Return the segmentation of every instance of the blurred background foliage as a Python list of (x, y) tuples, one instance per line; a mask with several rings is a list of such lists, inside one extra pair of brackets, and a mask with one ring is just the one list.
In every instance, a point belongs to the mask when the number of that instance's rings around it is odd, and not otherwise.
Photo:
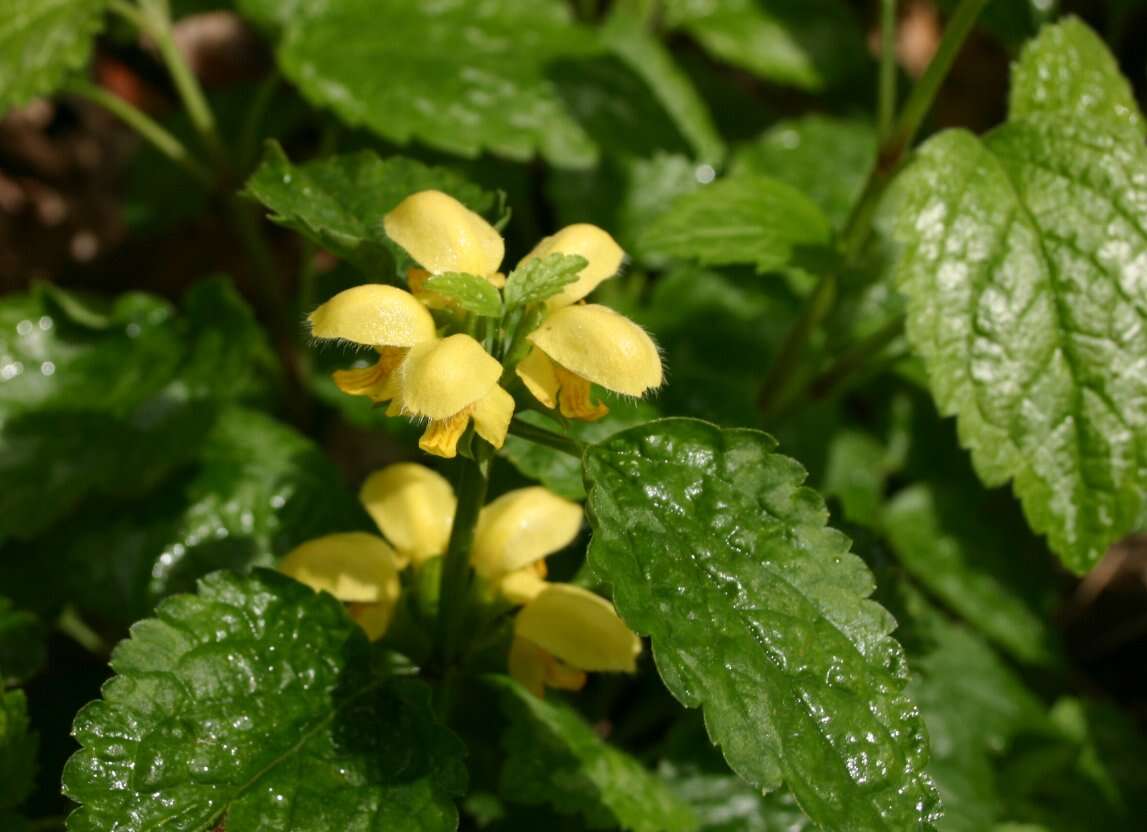
[[(322, 3), (307, 26), (291, 26), (300, 2), (175, 0), (176, 42), (206, 89), (224, 144), (217, 174), (204, 183), (173, 164), (87, 97), (69, 94), (21, 105), (0, 121), (0, 588), (0, 667), (9, 685), (22, 684), (40, 745), (38, 775), (23, 805), (27, 816), (58, 818), (68, 806), (57, 791), (72, 717), (105, 680), (107, 649), (161, 598), (214, 569), (268, 565), (299, 542), (329, 531), (371, 528), (354, 495), (367, 472), (414, 455), (413, 428), (334, 390), (326, 375), (347, 356), (308, 345), (300, 322), (311, 307), (367, 275), (393, 281), (397, 263), (377, 219), (419, 183), (450, 190), (492, 220), (504, 219), (509, 264), (559, 225), (587, 220), (610, 230), (631, 255), (627, 270), (598, 296), (651, 330), (665, 353), (669, 385), (649, 404), (618, 403), (607, 421), (578, 428), (589, 441), (655, 415), (685, 415), (768, 430), (798, 459), (878, 576), (880, 600), (895, 612), (914, 667), (913, 691), (933, 736), (933, 773), (948, 808), (940, 829), (1141, 829), (1145, 751), (1137, 733), (1147, 715), (1147, 538), (1128, 538), (1082, 579), (1067, 575), (1027, 526), (1010, 491), (980, 486), (948, 420), (940, 419), (901, 338), (891, 339), (865, 374), (832, 375), (842, 349), (881, 330), (900, 308), (879, 238), (840, 283), (840, 298), (798, 374), (799, 405), (762, 407), (767, 372), (814, 282), (809, 270), (770, 261), (727, 263), (720, 249), (680, 251), (681, 229), (659, 220), (673, 200), (725, 187), (721, 201), (698, 200), (696, 209), (741, 218), (737, 192), (765, 177), (797, 191), (837, 229), (843, 226), (877, 157), (875, 114), (879, 3), (841, 0), (671, 0), (653, 5), (596, 2), (497, 4), (511, 20), (487, 20), (462, 2), (431, 19), (397, 11), (389, 18), (368, 0)], [(614, 741), (642, 757), (694, 804), (709, 830), (804, 829), (789, 795), (759, 796), (730, 774), (705, 740), (695, 713), (679, 714), (647, 665), (638, 680), (596, 679), (577, 705)], [(1042, 21), (1073, 12), (1102, 34), (1141, 101), (1147, 79), (1147, 4), (1136, 0), (993, 0), (954, 65), (927, 126), (987, 130), (1005, 117), (1008, 65)], [(88, 79), (144, 111), (189, 145), (197, 139), (152, 45), (112, 18), (96, 42)], [(929, 62), (953, 3), (901, 2), (896, 47), (898, 84), (903, 91)], [(571, 497), (583, 496), (580, 472), (563, 456), (512, 438), (494, 480), (498, 491), (534, 478)], [(491, 828), (581, 828), (542, 809), (510, 826), (477, 765), (466, 822)], [(462, 94), (464, 74), (491, 71), (483, 51), (502, 26), (512, 44), (487, 95)], [(793, 234), (815, 259), (823, 230), (793, 214)], [(21, 765), (0, 755), (0, 820), (11, 773)], [(276, 185), (307, 177), (315, 198)]]

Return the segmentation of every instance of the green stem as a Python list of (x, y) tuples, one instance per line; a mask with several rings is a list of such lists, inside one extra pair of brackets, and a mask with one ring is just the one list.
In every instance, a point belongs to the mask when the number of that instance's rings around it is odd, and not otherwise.
[[(260, 127), (281, 82), (281, 77), (277, 71), (272, 71), (270, 75), (261, 82), (253, 98), (241, 131), (238, 145), (239, 149), (240, 170), (246, 175), (255, 161), (255, 155), (258, 149), (257, 142)], [(326, 154), (320, 152), (320, 157)]]
[(198, 81), (185, 60), (174, 40), (173, 25), (167, 0), (140, 0), (140, 13), (136, 20), (143, 30), (155, 43), (193, 125), (218, 167), (223, 170), (229, 169), (226, 152), (219, 137), (214, 116)]
[[(949, 20), (935, 55), (911, 92), (891, 131), (883, 137), (876, 164), (867, 179), (863, 191), (840, 234), (840, 248), (845, 263), (854, 262), (861, 252), (870, 232), (874, 215), (885, 187), (901, 164), (935, 99), (957, 55), (988, 0), (962, 0)], [(803, 313), (788, 334), (765, 380), (759, 404), (766, 417), (774, 414), (799, 363), (799, 357), (812, 333), (828, 313), (835, 301), (837, 278), (833, 275), (824, 275), (806, 302)]]
[(878, 134), (882, 140), (888, 136), (891, 129), (896, 103), (896, 0), (881, 0), (881, 45), (878, 96)]
[(477, 460), (461, 458), (458, 463), (459, 473), (455, 488), (457, 503), (440, 579), (439, 607), (436, 625), (436, 649), (444, 673), (449, 669), (458, 653), (460, 636), (469, 596), (470, 568), (470, 554), (478, 518), (486, 496), (493, 448), (475, 437), (473, 445)]
[(801, 315), (787, 334), (763, 383), (758, 405), (766, 417), (771, 416), (789, 384), (792, 375), (799, 365), (801, 355), (809, 339), (831, 308), (837, 292), (837, 279), (834, 273), (822, 276), (805, 302)]
[(178, 139), (146, 114), (127, 101), (88, 81), (76, 79), (66, 85), (66, 91), (91, 101), (107, 110), (124, 122), (165, 156), (182, 167), (208, 188), (213, 187), (213, 177), (209, 169), (196, 159)]
[(563, 452), (580, 460), (585, 450), (584, 444), (573, 438), (556, 433), (515, 418), (511, 422), (509, 428), (510, 434), (547, 447)]
[(911, 145), (950, 70), (953, 63), (988, 0), (962, 0), (948, 20), (940, 43), (935, 54), (920, 79), (916, 82), (892, 131), (885, 139), (881, 158), (898, 160)]

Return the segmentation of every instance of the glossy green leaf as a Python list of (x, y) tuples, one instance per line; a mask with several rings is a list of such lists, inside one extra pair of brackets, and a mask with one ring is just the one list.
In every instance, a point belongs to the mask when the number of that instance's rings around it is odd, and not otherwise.
[(69, 72), (80, 69), (87, 61), (95, 38), (101, 28), (106, 0), (0, 0), (0, 115), (34, 98), (54, 92)]
[(875, 132), (869, 121), (842, 119), (819, 115), (812, 115), (780, 122), (767, 130), (753, 142), (737, 148), (731, 162), (729, 176), (753, 175), (770, 177), (789, 184), (810, 198), (838, 228), (842, 226), (859, 197), (869, 173), (875, 164), (877, 145)]
[(687, 707), (703, 707), (708, 730), (734, 771), (759, 788), (770, 790), (786, 784), (808, 816), (825, 829), (900, 830), (925, 826), (937, 818), (936, 794), (923, 770), (928, 758), (927, 740), (914, 705), (903, 692), (908, 672), (901, 648), (889, 635), (895, 624), (888, 612), (869, 599), (874, 580), (843, 534), (827, 526), (823, 500), (801, 484), (806, 474), (797, 462), (774, 452), (774, 440), (752, 430), (724, 430), (696, 420), (666, 419), (620, 433), (586, 451), (585, 464), (593, 536), (588, 558), (596, 574), (611, 586), (618, 611), (634, 631), (651, 636), (658, 669), (669, 690)]
[(721, 180), (700, 190), (682, 196), (648, 226), (640, 241), (641, 248), (646, 252), (693, 260), (712, 265), (753, 264), (762, 272), (778, 269), (793, 262), (802, 249), (817, 249), (829, 244), (830, 232), (828, 221), (817, 206), (795, 188), (780, 181), (757, 176), (747, 176)]
[[(570, 500), (582, 500), (586, 496), (580, 458), (510, 434), (501, 452), (523, 475), (538, 481), (548, 489)], [(603, 440), (624, 429), (655, 419), (659, 414), (657, 408), (648, 403), (612, 396), (602, 396), (609, 408), (609, 414), (593, 422), (571, 421), (564, 428), (553, 419), (539, 411), (526, 411), (516, 414), (514, 418), (533, 425), (570, 436), (584, 443), (591, 444)]]
[(587, 265), (586, 259), (578, 255), (555, 253), (539, 258), (534, 258), (513, 270), (507, 278), (504, 294), (507, 312), (528, 304), (541, 302), (558, 293), (564, 286), (577, 281), (579, 274)]
[(261, 572), (245, 579), (221, 572), (202, 580), (198, 594), (170, 597), (114, 651), (111, 663), (116, 676), (103, 687), (103, 698), (85, 707), (76, 718), (74, 734), (81, 746), (64, 771), (64, 792), (80, 805), (67, 822), (71, 832), (143, 831), (202, 832), (223, 824), (229, 832), (268, 832), (306, 829), (363, 832), (380, 829), (455, 830), (458, 820), (453, 801), (466, 787), (461, 744), (434, 717), (426, 687), (375, 662), (365, 637), (337, 602), (275, 573)]
[(892, 201), (901, 252), (897, 278), (908, 299), (908, 337), (928, 367), (930, 384), (941, 412), (958, 417), (961, 438), (985, 483), (995, 486), (1011, 479), (1029, 520), (1072, 570), (1086, 571), (1112, 542), (1137, 527), (1147, 491), (1147, 380), (1140, 366), (1147, 349), (1147, 283), (1141, 278), (1147, 258), (1147, 148), (1126, 133), (1034, 115), (1000, 128), (982, 141), (963, 131), (947, 131), (928, 142), (898, 182)]
[(0, 689), (6, 684), (20, 683), (35, 673), (44, 662), (45, 654), (43, 641), (45, 628), (33, 613), (14, 607), (10, 600), (0, 595)]
[(886, 506), (882, 518), (887, 537), (902, 564), (921, 583), (997, 643), (1023, 661), (1041, 664), (1055, 663), (1059, 652), (1045, 619), (1047, 612), (1038, 602), (1039, 593), (1050, 585), (1048, 571), (1042, 568), (1042, 547), (1034, 548), (990, 494), (977, 493), (966, 488), (919, 483), (900, 491)]
[(445, 273), (431, 276), (426, 282), (425, 287), (455, 302), (462, 310), (481, 316), (498, 318), (502, 312), (502, 300), (498, 290), (485, 278), (475, 275), (460, 273)]
[(1130, 85), (1120, 72), (1117, 62), (1100, 37), (1078, 18), (1069, 17), (1057, 23), (1044, 27), (1037, 38), (1027, 44), (1013, 70), (1009, 104), (1010, 117), (1014, 119), (1034, 115), (1056, 115), (1085, 124), (1099, 121), (1113, 128), (1126, 128), (1141, 137), (1147, 129)]
[(689, 78), (677, 64), (671, 52), (645, 25), (625, 3), (615, 5), (602, 33), (607, 47), (644, 80), (653, 94), (669, 114), (692, 148), (694, 156), (701, 161), (715, 164), (720, 162), (725, 154), (724, 142), (717, 130), (707, 106)]
[(191, 459), (211, 427), (216, 411), (230, 400), (262, 394), (270, 372), (266, 342), (248, 307), (225, 281), (213, 279), (193, 287), (184, 298), (182, 315), (158, 297), (129, 292), (112, 302), (88, 301), (47, 286), (0, 300), (0, 454), (0, 533), (25, 536), (44, 530), (91, 494), (127, 496), (145, 493)]
[(123, 625), (150, 614), (157, 600), (177, 592), (192, 591), (198, 578), (219, 568), (245, 571), (255, 566), (273, 566), (277, 559), (309, 539), (330, 533), (374, 528), (339, 472), (322, 451), (308, 439), (270, 417), (254, 411), (233, 408), (222, 415), (207, 438), (192, 468), (143, 500), (129, 503), (95, 503), (35, 545), (41, 557), (66, 566), (67, 577), (62, 584), (82, 610)]
[(598, 49), (591, 32), (572, 21), (566, 5), (558, 0), (498, 0), (476, 4), (462, 0), (433, 3), (412, 3), (405, 0), (325, 0), (310, 6), (288, 27), (279, 50), (280, 67), (313, 103), (334, 109), (348, 124), (366, 126), (387, 140), (403, 144), (415, 139), (438, 149), (473, 157), (486, 150), (515, 159), (527, 159), (538, 153), (557, 165), (586, 166), (596, 161), (597, 149), (587, 133), (568, 113), (549, 70), (555, 61), (588, 56)]
[(374, 152), (365, 151), (329, 157), (298, 165), (291, 163), (277, 143), (269, 143), (260, 166), (247, 182), (246, 193), (269, 208), (271, 220), (295, 230), (325, 249), (354, 263), (371, 278), (382, 283), (392, 279), (394, 270), (392, 246), (382, 227), (382, 217), (409, 194), (432, 188), (449, 194), (492, 221), (500, 206), (496, 195), (481, 189), (450, 169), (430, 166), (404, 157), (379, 158)]
[(688, 31), (713, 55), (752, 72), (767, 80), (810, 90), (819, 90), (854, 73), (864, 62), (864, 44), (860, 27), (848, 8), (836, 0), (665, 0), (665, 12), (667, 24)]
[(37, 736), (29, 730), (26, 700), (23, 692), (19, 690), (5, 690), (0, 685), (0, 815), (7, 809), (13, 809), (23, 801), (31, 789), (36, 772)]
[(685, 832), (696, 828), (696, 822), (688, 806), (673, 795), (665, 785), (635, 759), (605, 742), (581, 716), (567, 706), (538, 698), (507, 677), (490, 676), (487, 683), (495, 686), (508, 728), (503, 740), (506, 755), (501, 774), (500, 793), (507, 801), (529, 805), (548, 804), (563, 814), (581, 814), (588, 828), (619, 828), (636, 832)]

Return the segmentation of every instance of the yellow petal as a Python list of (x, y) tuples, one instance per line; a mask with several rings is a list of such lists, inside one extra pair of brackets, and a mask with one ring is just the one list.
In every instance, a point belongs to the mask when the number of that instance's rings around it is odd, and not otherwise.
[(411, 463), (399, 463), (376, 471), (367, 478), (359, 492), (360, 500), (383, 534), (394, 547), (402, 560), (417, 563), (445, 552), (456, 505), (454, 493), (448, 481), (438, 473), (424, 466)]
[(592, 592), (571, 584), (550, 584), (523, 608), (515, 620), (515, 634), (529, 640), (574, 668), (589, 671), (634, 671), (636, 657), (641, 651), (641, 640), (626, 627), (609, 603)]
[(544, 352), (556, 363), (587, 380), (615, 392), (637, 397), (662, 384), (662, 368), (659, 354), (655, 344), (641, 327), (607, 307), (599, 305), (575, 305), (561, 308), (550, 314), (527, 339)]
[(411, 349), (398, 371), (402, 410), (409, 415), (426, 417), (432, 420), (449, 419), (486, 396), (497, 383), (502, 371), (500, 363), (486, 352), (476, 340), (466, 334), (456, 334), (443, 339), (421, 344)]
[(471, 211), (454, 198), (438, 191), (430, 190), (410, 195), (385, 216), (383, 223), (386, 234), (424, 268), (433, 273), (460, 272), (482, 275), (496, 272), (504, 256), (504, 242), (498, 232), (479, 215)]
[(624, 252), (611, 235), (597, 226), (582, 223), (568, 226), (551, 236), (544, 238), (522, 261), (522, 265), (533, 259), (556, 253), (583, 256), (587, 261), (587, 265), (580, 273), (577, 281), (566, 286), (560, 292), (549, 299), (548, 306), (553, 309), (568, 305), (585, 297), (602, 282), (617, 273), (624, 259)]
[(498, 591), (507, 600), (513, 604), (522, 605), (532, 600), (546, 588), (547, 584), (542, 573), (530, 566), (505, 575), (498, 581)]
[(380, 347), (378, 361), (370, 367), (335, 371), (332, 375), (332, 379), (341, 391), (347, 394), (368, 396), (377, 403), (389, 400), (397, 394), (397, 385), (392, 379), (393, 371), (400, 365), (407, 348), (389, 347)]
[(391, 602), (399, 596), (398, 559), (390, 545), (376, 535), (358, 532), (327, 535), (307, 542), (288, 553), (279, 564), (279, 570), (318, 591), (327, 591), (343, 602), (373, 603)]
[(544, 694), (547, 671), (547, 657), (543, 650), (525, 639), (514, 636), (508, 655), (508, 670), (511, 677), (537, 697), (542, 698)]
[(431, 420), (420, 439), (419, 448), (426, 452), (444, 458), (454, 458), (457, 453), (457, 444), (467, 427), (470, 419), (470, 412), (468, 408), (452, 416), (441, 420)]
[(585, 672), (569, 667), (527, 639), (515, 636), (511, 644), (508, 659), (508, 668), (511, 676), (520, 684), (536, 696), (542, 698), (547, 687), (573, 691), (581, 690), (585, 685), (587, 680)]
[(506, 282), (506, 276), (500, 272), (496, 272), (484, 275), (486, 280), (497, 289), (504, 289)]
[(591, 386), (587, 380), (558, 365), (555, 365), (555, 376), (559, 385), (559, 393), (558, 397), (561, 414), (567, 418), (588, 421), (595, 421), (607, 415), (609, 410), (605, 404), (593, 401)]
[(517, 571), (569, 545), (576, 537), (581, 527), (583, 512), (579, 504), (562, 498), (539, 485), (508, 492), (485, 506), (480, 514), (471, 555), (472, 564), (479, 574), (489, 578)]
[(494, 447), (499, 449), (503, 446), (514, 411), (514, 398), (500, 386), (496, 385), (488, 394), (474, 405), (472, 416), (476, 432)]
[(559, 387), (554, 365), (545, 353), (536, 348), (531, 348), (525, 358), (519, 363), (515, 369), (516, 374), (534, 397), (547, 408), (554, 408), (557, 404), (557, 395)]
[(348, 611), (351, 616), (365, 632), (371, 641), (377, 641), (385, 634), (393, 617), (396, 603), (396, 599), (386, 602), (364, 604), (350, 604)]
[(392, 286), (366, 283), (339, 293), (313, 311), (308, 318), (313, 336), (322, 339), (341, 339), (364, 345), (407, 347), (432, 339), (435, 335), (435, 324), (428, 310), (410, 293)]

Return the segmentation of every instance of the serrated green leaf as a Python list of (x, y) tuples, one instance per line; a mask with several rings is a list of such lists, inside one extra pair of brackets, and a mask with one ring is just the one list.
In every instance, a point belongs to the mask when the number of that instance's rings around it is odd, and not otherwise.
[(917, 483), (895, 494), (883, 511), (882, 522), (892, 548), (909, 572), (921, 583), (997, 643), (1023, 661), (1041, 664), (1053, 664), (1059, 659), (1055, 641), (1045, 621), (1046, 611), (1039, 608), (1034, 597), (1049, 586), (1047, 570), (1041, 570), (1040, 550), (1035, 552), (988, 494), (971, 492), (966, 486)]
[(579, 255), (554, 253), (540, 258), (533, 258), (528, 262), (514, 269), (507, 278), (504, 294), (507, 312), (532, 303), (539, 303), (559, 292), (563, 287), (577, 281), (580, 271), (587, 266), (587, 260)]
[(713, 164), (719, 163), (725, 155), (725, 145), (714, 124), (708, 108), (689, 78), (679, 67), (668, 49), (625, 4), (616, 4), (602, 32), (607, 47), (644, 80), (653, 94), (673, 119), (678, 128), (690, 144), (697, 159)]
[(731, 161), (729, 176), (755, 175), (775, 178), (792, 186), (810, 198), (838, 229), (842, 226), (860, 195), (868, 175), (876, 161), (877, 140), (870, 122), (813, 115), (776, 123), (752, 142), (737, 148)]
[(6, 691), (0, 686), (0, 814), (6, 809), (13, 809), (25, 799), (31, 789), (36, 772), (36, 761), (38, 742), (36, 735), (29, 730), (26, 700), (23, 692), (19, 690)]
[(685, 29), (715, 56), (752, 72), (767, 80), (808, 90), (819, 90), (852, 74), (864, 61), (863, 35), (850, 9), (835, 0), (665, 0), (666, 22), (671, 26)]
[(94, 40), (101, 27), (106, 0), (0, 0), (0, 115), (34, 98), (54, 92), (69, 72), (79, 69), (86, 63)]
[(158, 600), (176, 592), (192, 591), (198, 578), (221, 567), (244, 572), (256, 566), (270, 566), (294, 547), (322, 534), (374, 528), (354, 495), (344, 484), (340, 473), (316, 445), (287, 426), (262, 413), (238, 408), (223, 412), (186, 475), (178, 477), (141, 501), (129, 503), (96, 503), (72, 517), (67, 526), (38, 541), (33, 551), (63, 567), (67, 577), (60, 584), (83, 610), (104, 620), (125, 625), (150, 613)]
[(14, 608), (9, 598), (0, 596), (0, 689), (6, 684), (18, 684), (34, 674), (44, 662), (45, 654), (43, 641), (44, 629), (38, 618), (30, 612)]
[(1120, 72), (1117, 62), (1100, 37), (1078, 18), (1069, 17), (1057, 23), (1043, 27), (1037, 38), (1028, 42), (1012, 72), (1009, 106), (1010, 118), (1015, 119), (1033, 115), (1054, 115), (1083, 124), (1101, 122), (1114, 129), (1127, 129), (1142, 137), (1147, 128), (1130, 85)]
[(721, 180), (700, 190), (683, 195), (649, 225), (640, 239), (640, 248), (649, 253), (695, 260), (707, 265), (754, 264), (761, 273), (791, 264), (802, 249), (819, 249), (830, 242), (830, 228), (827, 220), (818, 207), (793, 187), (777, 180), (753, 176)]
[(113, 653), (111, 664), (116, 676), (103, 687), (103, 698), (82, 709), (72, 729), (82, 748), (68, 761), (63, 778), (65, 793), (81, 805), (67, 820), (71, 832), (101, 832), (113, 828), (129, 832), (202, 832), (223, 822), (228, 832), (269, 832), (307, 829), (358, 832), (380, 829), (454, 830), (458, 822), (453, 800), (466, 788), (461, 743), (435, 720), (425, 685), (376, 665), (364, 636), (331, 595), (319, 594), (276, 573), (260, 572), (245, 578), (219, 572), (203, 580), (197, 595), (174, 596), (159, 606), (155, 618), (140, 622)]
[[(582, 500), (585, 496), (581, 461), (574, 456), (509, 434), (501, 453), (525, 476), (536, 480), (553, 492), (572, 500)], [(606, 396), (605, 400), (610, 410), (606, 416), (593, 422), (571, 421), (565, 428), (564, 433), (583, 443), (591, 444), (603, 440), (624, 429), (655, 419), (660, 414), (654, 405), (637, 400)], [(515, 415), (516, 419), (550, 430), (562, 432), (562, 428), (546, 415), (537, 411), (525, 411)]]
[(619, 828), (633, 832), (683, 832), (696, 829), (696, 821), (688, 806), (674, 796), (656, 777), (633, 758), (606, 743), (575, 711), (562, 704), (541, 700), (507, 677), (489, 676), (486, 681), (495, 688), (509, 728), (503, 740), (506, 756), (501, 776), (500, 794), (509, 801), (533, 805), (548, 804), (563, 814), (581, 814), (588, 828)]
[(189, 461), (210, 429), (216, 411), (227, 402), (254, 394), (269, 376), (267, 344), (248, 307), (226, 281), (211, 280), (191, 288), (184, 299), (182, 316), (158, 297), (129, 292), (110, 303), (84, 301), (61, 290), (44, 287), (0, 300), (0, 433), (0, 532), (25, 537), (43, 530), (68, 513), (88, 494), (130, 495), (144, 493)]
[(1033, 115), (998, 129), (982, 141), (963, 131), (948, 131), (927, 142), (897, 183), (890, 203), (902, 249), (896, 275), (907, 298), (907, 336), (928, 367), (930, 387), (942, 413), (957, 417), (962, 444), (971, 451), (978, 474), (988, 486), (1012, 481), (1029, 521), (1071, 569), (1085, 572), (1113, 541), (1137, 527), (1147, 490), (1147, 376), (1138, 367), (1147, 351), (1147, 284), (1141, 278), (1147, 257), (1147, 149), (1125, 131), (1113, 134), (1095, 123), (1084, 125)]
[(445, 273), (431, 276), (425, 285), (426, 288), (454, 301), (464, 310), (480, 316), (498, 318), (502, 313), (502, 300), (498, 290), (485, 278), (471, 274), (457, 273)]
[(557, 0), (495, 0), (479, 4), (458, 0), (430, 4), (391, 0), (343, 0), (317, 3), (287, 27), (278, 55), (283, 71), (313, 103), (332, 108), (349, 124), (365, 126), (399, 145), (415, 139), (447, 152), (473, 157), (486, 150), (521, 161), (539, 153), (553, 164), (580, 167), (592, 165), (598, 150), (583, 128), (568, 114), (548, 69), (556, 61), (592, 55), (598, 48), (591, 32), (573, 21), (565, 4)]
[(749, 430), (725, 430), (694, 420), (666, 419), (620, 433), (586, 451), (585, 464), (593, 537), (587, 559), (600, 578), (611, 585), (616, 608), (631, 628), (652, 638), (658, 669), (669, 690), (687, 707), (703, 707), (709, 733), (735, 772), (765, 791), (787, 784), (808, 816), (826, 829), (897, 830), (925, 827), (937, 818), (936, 796), (923, 770), (928, 758), (927, 741), (915, 707), (903, 692), (908, 670), (900, 646), (888, 636), (895, 624), (888, 612), (869, 599), (874, 580), (843, 534), (825, 525), (826, 513), (821, 497), (801, 485), (806, 473), (795, 461), (774, 452), (775, 442), (765, 434)]
[(328, 157), (299, 165), (292, 164), (277, 143), (269, 143), (261, 164), (246, 184), (246, 193), (269, 208), (271, 220), (297, 231), (327, 250), (354, 263), (371, 278), (384, 282), (394, 273), (391, 243), (382, 228), (382, 217), (408, 195), (426, 189), (441, 190), (491, 220), (498, 202), (496, 196), (479, 188), (448, 168), (432, 167), (405, 157), (380, 158), (372, 150)]

